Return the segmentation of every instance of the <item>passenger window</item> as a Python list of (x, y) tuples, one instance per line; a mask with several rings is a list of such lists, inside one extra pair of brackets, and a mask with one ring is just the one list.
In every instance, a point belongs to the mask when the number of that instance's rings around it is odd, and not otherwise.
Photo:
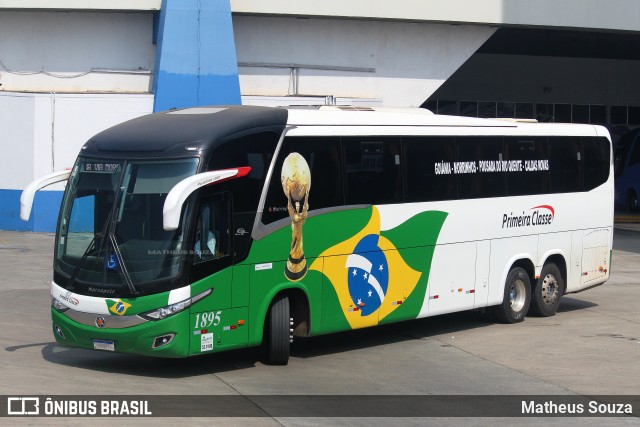
[(587, 137), (582, 137), (583, 144), (584, 166), (584, 191), (589, 191), (603, 184), (608, 179), (610, 166), (610, 158), (609, 143), (605, 138)]
[(464, 199), (498, 197), (503, 197), (506, 193), (505, 172), (502, 171), (503, 143), (503, 137), (456, 137), (457, 155), (456, 159), (458, 171), (458, 199)]
[[(310, 177), (310, 186), (306, 202), (310, 211), (344, 205), (343, 178), (340, 151), (340, 141), (338, 137), (287, 137), (284, 141), (274, 168), (263, 210), (262, 219), (263, 224), (269, 224), (278, 220), (289, 217), (288, 205), (289, 199), (284, 191), (281, 179), (285, 160), (291, 153), (298, 153), (305, 161), (309, 169)], [(292, 202), (304, 202), (293, 197)]]
[(580, 161), (581, 151), (581, 137), (548, 137), (549, 153), (549, 167), (550, 189), (550, 193), (560, 193), (577, 192), (582, 191), (582, 162)]
[(246, 136), (224, 143), (213, 151), (209, 165), (209, 170), (216, 170), (233, 168), (245, 166), (250, 166), (251, 170), (248, 176), (241, 179), (232, 180), (218, 184), (218, 188), (224, 191), (229, 191), (235, 196), (234, 207), (236, 213), (251, 212), (256, 212), (265, 182), (267, 172), (280, 135), (274, 132), (263, 132)]
[(549, 162), (548, 145), (545, 137), (506, 137), (504, 140), (505, 151), (504, 158), (507, 162), (506, 181), (507, 179), (507, 195), (512, 196), (541, 194), (548, 193), (550, 188), (549, 181)]
[(453, 137), (403, 137), (402, 141), (404, 164), (406, 198), (408, 202), (420, 202), (444, 200), (451, 200), (457, 198), (457, 187), (453, 167), (455, 149)]
[(230, 197), (226, 194), (219, 194), (202, 201), (199, 206), (193, 247), (193, 263), (195, 264), (221, 258), (230, 255), (230, 226), (229, 222), (231, 209), (230, 208)]
[(345, 200), (346, 205), (367, 204), (382, 204), (402, 202), (404, 198), (400, 145), (400, 138), (360, 137), (343, 137), (342, 141), (345, 178)]

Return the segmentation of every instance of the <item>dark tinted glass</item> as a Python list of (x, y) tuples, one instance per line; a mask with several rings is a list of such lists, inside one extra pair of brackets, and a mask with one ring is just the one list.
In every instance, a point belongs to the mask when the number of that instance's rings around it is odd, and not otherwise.
[(497, 105), (497, 117), (504, 118), (514, 118), (515, 116), (515, 103), (507, 102), (498, 102)]
[(554, 104), (554, 122), (559, 123), (571, 123), (571, 104)]
[(584, 175), (584, 190), (588, 191), (593, 189), (604, 183), (608, 179), (610, 166), (610, 153), (608, 141), (604, 138), (590, 137), (583, 137), (583, 153)]
[(589, 105), (572, 105), (572, 123), (589, 123), (590, 118), (589, 117)]
[(611, 124), (627, 124), (627, 106), (612, 106), (610, 110), (611, 119), (610, 120)]
[(456, 137), (457, 151), (455, 170), (458, 181), (458, 199), (473, 198), (500, 197), (505, 196), (505, 174), (501, 169), (501, 160), (503, 149), (502, 137)]
[(523, 119), (533, 119), (534, 117), (534, 112), (533, 114), (534, 107), (532, 103), (517, 103), (516, 106), (516, 118)]
[(339, 137), (286, 137), (275, 164), (264, 207), (262, 222), (266, 224), (288, 217), (288, 199), (283, 189), (281, 179), (284, 161), (292, 153), (298, 153), (304, 158), (309, 168), (311, 183), (307, 202), (309, 211), (344, 205), (343, 186), (343, 176)]
[(606, 124), (606, 107), (603, 105), (590, 105), (590, 123), (595, 124)]
[(478, 117), (483, 118), (495, 118), (497, 113), (496, 104), (495, 102), (479, 102), (478, 105)]
[(460, 109), (459, 114), (460, 116), (473, 117), (478, 117), (478, 107), (477, 102), (473, 101), (460, 101)]
[(536, 119), (540, 122), (550, 122), (554, 120), (554, 108), (553, 104), (536, 104)]
[(552, 193), (576, 192), (582, 190), (582, 163), (579, 159), (581, 148), (581, 137), (548, 137), (549, 151), (549, 167), (550, 189)]
[(631, 125), (640, 125), (640, 107), (629, 107), (628, 110), (628, 124)]
[(342, 141), (345, 183), (345, 200), (347, 205), (358, 204), (381, 204), (403, 202), (402, 166), (400, 159), (400, 138), (372, 137), (343, 137)]
[(511, 196), (535, 194), (541, 194), (549, 191), (549, 158), (546, 138), (542, 137), (505, 137), (504, 142), (505, 151), (504, 158), (507, 162), (507, 169), (506, 173), (507, 181), (507, 195)]
[(437, 109), (438, 114), (453, 115), (457, 115), (458, 113), (458, 106), (456, 101), (447, 101), (439, 100), (438, 103), (438, 111)]
[(235, 213), (250, 212), (256, 212), (266, 175), (276, 146), (280, 135), (273, 132), (265, 132), (250, 135), (229, 141), (214, 150), (209, 163), (209, 170), (216, 170), (247, 166), (251, 166), (251, 171), (247, 177), (232, 180), (216, 185), (215, 191), (230, 191), (233, 195), (233, 205)]
[(404, 137), (402, 140), (406, 197), (407, 202), (416, 202), (446, 200), (451, 200), (457, 197), (456, 177), (453, 173), (453, 163), (455, 159), (455, 142), (453, 137)]

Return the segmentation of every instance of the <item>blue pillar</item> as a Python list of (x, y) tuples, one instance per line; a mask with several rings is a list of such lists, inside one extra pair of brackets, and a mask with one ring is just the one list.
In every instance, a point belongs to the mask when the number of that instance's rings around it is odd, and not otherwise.
[(154, 85), (154, 112), (163, 111), (172, 108), (181, 108), (208, 105), (241, 104), (237, 62), (229, 0), (163, 0), (158, 24), (156, 64)]

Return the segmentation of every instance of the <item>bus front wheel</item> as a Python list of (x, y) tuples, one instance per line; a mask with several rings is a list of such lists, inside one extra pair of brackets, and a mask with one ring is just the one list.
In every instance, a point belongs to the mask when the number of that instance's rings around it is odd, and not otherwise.
[(494, 315), (500, 322), (507, 323), (515, 323), (523, 321), (529, 309), (531, 301), (531, 286), (529, 277), (526, 271), (520, 267), (514, 267), (509, 273), (506, 278), (503, 301), (500, 305), (494, 307)]
[(284, 295), (279, 295), (273, 302), (270, 308), (265, 327), (266, 336), (265, 339), (265, 360), (268, 364), (277, 365), (287, 365), (290, 352), (290, 341), (291, 337), (290, 330), (290, 313), (289, 298)]
[(543, 268), (538, 281), (532, 292), (532, 300), (530, 309), (532, 314), (546, 317), (555, 315), (560, 303), (560, 300), (565, 290), (565, 284), (561, 273), (557, 266), (553, 263), (548, 263)]

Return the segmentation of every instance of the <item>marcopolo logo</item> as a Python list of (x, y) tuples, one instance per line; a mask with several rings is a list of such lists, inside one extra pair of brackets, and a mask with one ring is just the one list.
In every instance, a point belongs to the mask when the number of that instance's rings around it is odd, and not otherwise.
[(554, 208), (549, 205), (540, 205), (531, 208), (527, 211), (524, 211), (520, 214), (514, 214), (512, 212), (508, 214), (503, 214), (502, 223), (502, 228), (514, 228), (534, 226), (550, 225), (553, 221), (555, 214)]

